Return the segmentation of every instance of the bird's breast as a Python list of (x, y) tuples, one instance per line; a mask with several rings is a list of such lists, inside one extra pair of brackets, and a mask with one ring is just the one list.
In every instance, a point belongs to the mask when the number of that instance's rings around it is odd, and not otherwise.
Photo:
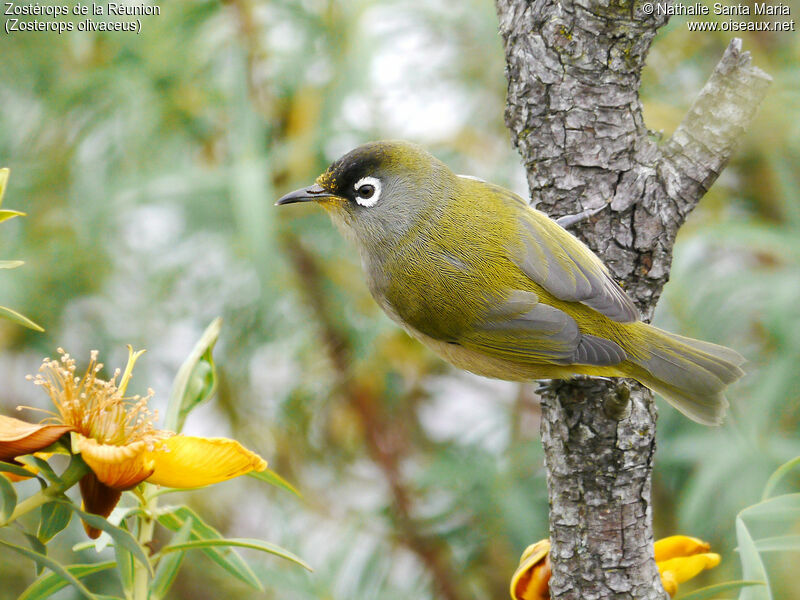
[(488, 300), (493, 294), (487, 274), (491, 269), (487, 263), (474, 255), (456, 251), (439, 244), (434, 240), (424, 239), (384, 253), (380, 261), (368, 257), (363, 261), (370, 291), (375, 299), (388, 315), (396, 321), (434, 339), (446, 341), (455, 340), (488, 310)]

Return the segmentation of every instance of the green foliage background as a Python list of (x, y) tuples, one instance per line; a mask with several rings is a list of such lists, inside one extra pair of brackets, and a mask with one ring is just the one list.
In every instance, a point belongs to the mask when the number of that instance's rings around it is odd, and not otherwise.
[[(173, 1), (162, 4), (162, 16), (144, 18), (142, 34), (34, 33), (0, 35), (0, 165), (13, 169), (4, 205), (29, 214), (3, 226), (1, 256), (27, 260), (25, 268), (3, 273), (0, 303), (18, 308), (48, 330), (42, 335), (0, 321), (0, 410), (9, 415), (17, 404), (45, 405), (24, 377), (60, 344), (80, 358), (96, 347), (109, 365), (123, 364), (126, 343), (148, 348), (132, 385), (155, 390), (163, 408), (175, 370), (207, 323), (218, 314), (226, 319), (216, 356), (221, 379), (218, 401), (189, 418), (187, 433), (232, 435), (264, 456), (305, 494), (302, 500), (243, 478), (185, 498), (226, 534), (269, 539), (299, 554), (317, 569), (312, 576), (282, 561), (252, 556), (270, 598), (390, 599), (433, 598), (447, 585), (456, 598), (502, 598), (523, 547), (547, 535), (547, 501), (534, 388), (480, 379), (449, 368), (389, 322), (368, 296), (354, 252), (315, 207), (273, 208), (278, 195), (310, 182), (333, 158), (364, 140), (403, 137), (422, 143), (453, 167), (526, 193), (523, 173), (503, 124), (504, 64), (493, 4), (488, 1)], [(730, 392), (731, 417), (716, 430), (695, 425), (661, 403), (653, 507), (658, 536), (683, 533), (708, 539), (724, 561), (704, 582), (736, 578), (734, 515), (758, 499), (766, 479), (778, 465), (800, 453), (800, 202), (800, 39), (795, 32), (743, 35), (756, 64), (774, 76), (772, 89), (734, 159), (684, 227), (676, 248), (672, 279), (659, 306), (658, 323), (677, 332), (733, 346), (749, 358), (748, 376)], [(642, 94), (648, 125), (670, 135), (732, 36), (688, 32), (682, 17), (660, 31), (649, 57)], [(201, 555), (190, 556), (173, 593), (175, 598), (243, 597), (252, 593), (213, 568)], [(800, 598), (792, 583), (796, 553), (769, 554), (767, 564), (776, 598)], [(0, 579), (11, 598), (33, 580), (33, 567), (0, 554)], [(83, 534), (74, 522), (56, 545), (65, 558)], [(91, 550), (81, 560), (102, 561)]]

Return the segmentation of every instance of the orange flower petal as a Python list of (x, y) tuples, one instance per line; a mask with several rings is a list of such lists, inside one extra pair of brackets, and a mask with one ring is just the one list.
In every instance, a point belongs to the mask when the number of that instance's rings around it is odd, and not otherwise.
[(656, 562), (661, 562), (673, 558), (690, 556), (696, 554), (708, 552), (711, 549), (709, 544), (700, 539), (681, 535), (675, 535), (656, 541), (654, 545), (655, 558)]
[(148, 456), (146, 444), (143, 440), (120, 446), (105, 444), (100, 444), (94, 439), (75, 433), (73, 437), (73, 450), (81, 453), (83, 459), (97, 477), (100, 482), (109, 487), (118, 490), (125, 490), (130, 489), (150, 476), (153, 472), (153, 466), (152, 461)]
[(72, 430), (72, 426), (49, 424), (50, 425), (33, 424), (14, 418), (0, 415), (0, 460), (6, 462), (20, 456), (33, 453), (51, 445), (65, 433)]
[[(83, 502), (83, 509), (88, 512), (107, 518), (110, 514), (118, 502), (121, 496), (121, 491), (114, 489), (103, 484), (93, 472), (89, 472), (79, 481), (79, 485)], [(81, 521), (89, 538), (96, 539), (101, 534), (101, 530), (90, 526), (85, 521)]]
[(153, 451), (147, 453), (148, 460), (152, 461), (155, 470), (147, 482), (174, 488), (190, 488), (204, 486), (216, 483), (254, 471), (263, 471), (268, 464), (261, 457), (245, 448), (237, 441), (225, 438), (207, 438), (177, 435), (158, 442)]
[(510, 589), (512, 600), (549, 600), (549, 581), (551, 574), (551, 570), (549, 558), (550, 543), (547, 538), (529, 546), (523, 553), (519, 566), (512, 577)]

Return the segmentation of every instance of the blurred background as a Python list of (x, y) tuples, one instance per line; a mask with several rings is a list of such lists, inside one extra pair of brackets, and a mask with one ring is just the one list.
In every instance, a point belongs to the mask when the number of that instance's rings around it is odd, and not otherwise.
[[(0, 321), (0, 411), (11, 415), (18, 404), (46, 406), (44, 395), (23, 378), (62, 345), (84, 365), (92, 348), (112, 367), (124, 365), (127, 343), (149, 350), (138, 365), (131, 390), (155, 389), (154, 406), (163, 410), (175, 372), (207, 324), (219, 314), (226, 321), (216, 355), (222, 381), (217, 400), (192, 414), (186, 433), (233, 436), (268, 459), (271, 467), (302, 490), (302, 499), (245, 477), (182, 497), (227, 535), (267, 539), (293, 551), (315, 566), (313, 575), (277, 558), (247, 555), (268, 591), (258, 596), (197, 553), (189, 556), (172, 594), (175, 598), (463, 599), (506, 598), (509, 579), (525, 546), (547, 535), (547, 502), (535, 387), (480, 379), (447, 366), (391, 323), (368, 296), (356, 254), (315, 206), (272, 207), (279, 195), (312, 181), (334, 158), (366, 140), (403, 137), (422, 144), (454, 168), (504, 185), (527, 197), (524, 175), (503, 123), (505, 88), (503, 54), (491, 0), (171, 1), (155, 17), (143, 17), (142, 34), (24, 33), (0, 36), (0, 165), (12, 168), (4, 206), (29, 213), (0, 229), (0, 257), (26, 260), (25, 268), (0, 273), (0, 303), (24, 312), (47, 329), (43, 335)], [(787, 32), (743, 35), (745, 47), (775, 81), (731, 163), (680, 232), (671, 280), (657, 311), (657, 323), (673, 331), (732, 346), (749, 358), (748, 376), (730, 391), (731, 416), (718, 430), (695, 425), (661, 402), (654, 488), (656, 537), (682, 533), (708, 539), (724, 561), (699, 584), (739, 577), (733, 517), (758, 499), (767, 477), (778, 465), (800, 453), (800, 171), (800, 36)], [(655, 38), (641, 94), (648, 126), (670, 136), (731, 38), (731, 34), (689, 33), (678, 16)], [(793, 586), (797, 554), (769, 554), (767, 564), (776, 598), (800, 598)], [(14, 598), (34, 577), (32, 565), (0, 553), (3, 598)], [(74, 522), (55, 544), (63, 561), (75, 561), (70, 546), (86, 538)], [(114, 580), (89, 582), (114, 594)], [(83, 563), (101, 560), (91, 549), (79, 557)]]

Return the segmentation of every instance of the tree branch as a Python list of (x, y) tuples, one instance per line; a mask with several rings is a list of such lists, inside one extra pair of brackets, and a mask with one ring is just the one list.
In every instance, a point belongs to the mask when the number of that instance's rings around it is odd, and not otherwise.
[[(635, 3), (598, 0), (496, 0), (507, 63), (508, 93), (506, 123), (526, 166), (532, 199), (553, 217), (609, 206), (572, 230), (600, 255), (648, 320), (669, 276), (674, 240), (680, 225), (721, 171), (764, 95), (769, 78), (751, 65), (738, 40), (733, 41), (682, 124), (669, 141), (660, 148), (645, 126), (638, 94), (641, 72), (652, 39), (667, 17), (639, 14)], [(656, 415), (650, 391), (631, 381), (629, 405), (618, 402), (627, 389), (616, 382), (584, 379), (553, 383), (542, 392), (542, 431), (551, 508), (551, 596), (556, 599), (616, 599), (661, 600), (665, 597), (654, 562), (650, 494)]]
[(765, 72), (751, 65), (749, 52), (743, 52), (741, 39), (733, 38), (723, 56), (682, 122), (662, 149), (663, 158), (659, 168), (659, 177), (666, 187), (667, 195), (674, 200), (677, 208), (683, 215), (687, 214), (714, 182), (732, 155), (737, 142), (754, 116), (756, 109), (765, 95), (771, 79)]

